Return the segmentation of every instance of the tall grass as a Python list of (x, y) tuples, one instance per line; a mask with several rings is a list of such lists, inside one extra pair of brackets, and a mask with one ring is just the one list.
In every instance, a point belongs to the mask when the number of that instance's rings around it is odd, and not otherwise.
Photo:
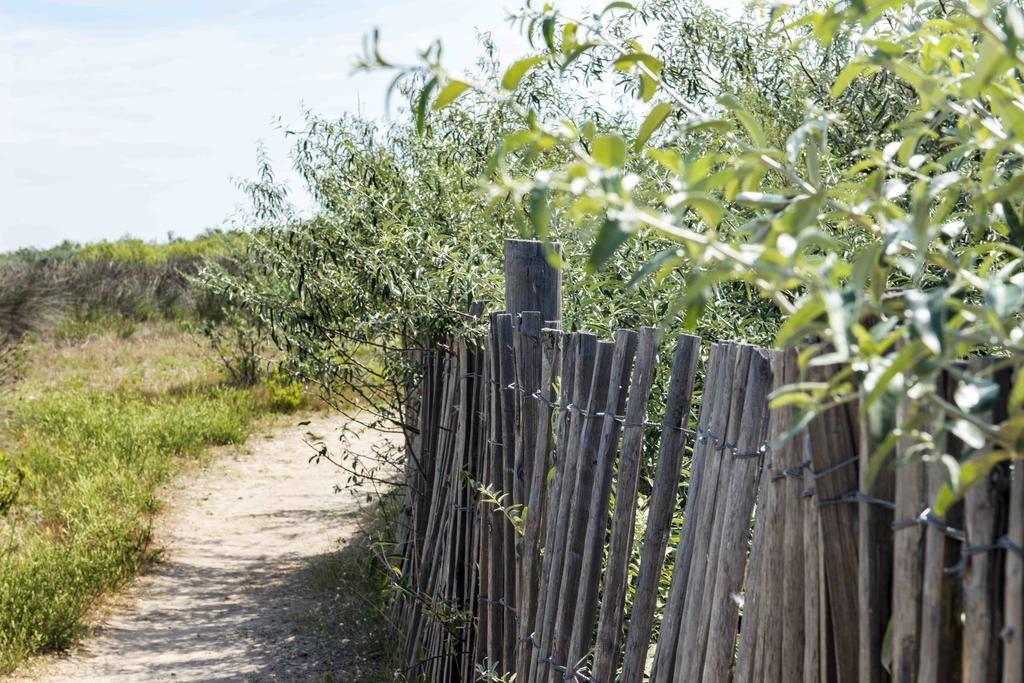
[[(242, 442), (252, 421), (267, 407), (255, 392), (220, 385), (208, 366), (196, 373), (193, 366), (203, 361), (192, 347), (168, 357), (169, 349), (182, 348), (183, 336), (168, 343), (140, 340), (122, 340), (112, 335), (101, 344), (87, 345), (74, 352), (41, 342), (28, 346), (29, 374), (6, 404), (7, 415), (0, 439), (27, 471), (10, 511), (0, 519), (0, 674), (8, 672), (30, 655), (65, 648), (83, 633), (83, 618), (100, 597), (132, 577), (150, 558), (150, 518), (158, 506), (157, 488), (209, 446)], [(149, 358), (148, 350), (162, 357)], [(111, 368), (121, 362), (129, 367)]]

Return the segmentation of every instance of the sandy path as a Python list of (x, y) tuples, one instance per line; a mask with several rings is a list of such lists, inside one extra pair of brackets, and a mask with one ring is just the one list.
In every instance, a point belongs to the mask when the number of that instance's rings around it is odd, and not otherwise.
[[(157, 541), (165, 550), (161, 561), (120, 597), (90, 639), (71, 656), (44, 664), (29, 681), (91, 681), (364, 680), (358, 653), (344, 653), (348, 640), (324, 640), (333, 631), (322, 624), (331, 606), (322, 586), (309, 588), (318, 562), (337, 554), (340, 541), (353, 534), (361, 497), (333, 491), (344, 476), (329, 464), (308, 464), (312, 451), (303, 441), (308, 431), (335, 445), (342, 421), (337, 415), (315, 417), (309, 425), (289, 426), (250, 440), (243, 452), (226, 455), (191, 480), (178, 482), (165, 494), (170, 508), (158, 521)], [(367, 432), (348, 444), (351, 450), (367, 454), (383, 436)], [(358, 619), (358, 615), (342, 614), (329, 617), (335, 620)]]

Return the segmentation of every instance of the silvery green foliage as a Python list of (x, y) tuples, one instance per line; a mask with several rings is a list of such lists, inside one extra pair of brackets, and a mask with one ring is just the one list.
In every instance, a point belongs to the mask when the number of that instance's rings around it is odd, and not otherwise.
[[(518, 124), (496, 141), (488, 194), (522, 208), (539, 238), (571, 224), (593, 234), (588, 265), (597, 272), (631, 244), (669, 242), (638, 274), (673, 278), (684, 318), (693, 326), (720, 304), (722, 287), (747, 287), (770, 305), (784, 321), (774, 340), (779, 346), (803, 345), (802, 366), (839, 366), (828, 382), (801, 382), (775, 399), (805, 408), (806, 418), (827, 407), (854, 400), (874, 418), (878, 464), (903, 438), (906, 457), (938, 460), (948, 481), (935, 506), (940, 511), (997, 462), (1020, 454), (1024, 384), (1016, 367), (1022, 341), (1024, 226), (1021, 209), (1024, 102), (1020, 80), (1024, 17), (1016, 3), (854, 0), (756, 11), (735, 22), (673, 2), (611, 3), (602, 12), (570, 17), (551, 6), (525, 8), (515, 17), (535, 49), (510, 64), (495, 82), (447, 72), (436, 44), (412, 67), (390, 65), (372, 42), (363, 61), (366, 67), (393, 68), (418, 82), (413, 113), (420, 131), (430, 129), (432, 110), (444, 110), (471, 96), (486, 98)], [(643, 111), (636, 121), (549, 105), (549, 97), (604, 80), (626, 85)], [(1008, 366), (1015, 370), (1008, 418), (996, 424), (984, 416), (998, 390), (993, 374)], [(959, 360), (979, 352), (1004, 359), (977, 375), (964, 370)], [(961, 462), (944, 453), (940, 435), (950, 429), (968, 448)], [(956, 401), (943, 400), (936, 388), (942, 372), (957, 380)], [(707, 49), (686, 40), (687, 33), (709, 37)]]

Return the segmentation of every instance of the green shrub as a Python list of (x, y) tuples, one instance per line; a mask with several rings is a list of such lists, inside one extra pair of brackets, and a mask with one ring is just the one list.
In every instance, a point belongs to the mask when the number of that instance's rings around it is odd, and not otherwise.
[(279, 412), (292, 412), (300, 407), (304, 400), (304, 387), (302, 383), (284, 373), (279, 369), (275, 369), (272, 375), (266, 379), (264, 385), (269, 397), (269, 404), (272, 410)]

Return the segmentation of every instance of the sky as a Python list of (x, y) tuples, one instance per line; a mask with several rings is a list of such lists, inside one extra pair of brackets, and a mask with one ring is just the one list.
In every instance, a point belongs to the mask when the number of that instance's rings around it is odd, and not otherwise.
[[(83, 242), (131, 235), (149, 240), (165, 240), (169, 234), (186, 237), (226, 223), (246, 202), (235, 181), (255, 173), (258, 144), (262, 142), (280, 170), (287, 169), (287, 143), (276, 121), (299, 123), (305, 108), (330, 117), (353, 111), (369, 116), (384, 116), (387, 74), (352, 74), (352, 58), (360, 53), (363, 36), (379, 26), (385, 55), (396, 61), (413, 62), (417, 48), (443, 37), (447, 64), (458, 69), (469, 67), (479, 53), (476, 30), (490, 30), (505, 63), (527, 51), (526, 40), (506, 24), (507, 7), (518, 7), (518, 1), (471, 0), (0, 0), (0, 252), (27, 246), (46, 247), (68, 240)], [(573, 11), (591, 4), (580, 0), (560, 0), (558, 7)]]

